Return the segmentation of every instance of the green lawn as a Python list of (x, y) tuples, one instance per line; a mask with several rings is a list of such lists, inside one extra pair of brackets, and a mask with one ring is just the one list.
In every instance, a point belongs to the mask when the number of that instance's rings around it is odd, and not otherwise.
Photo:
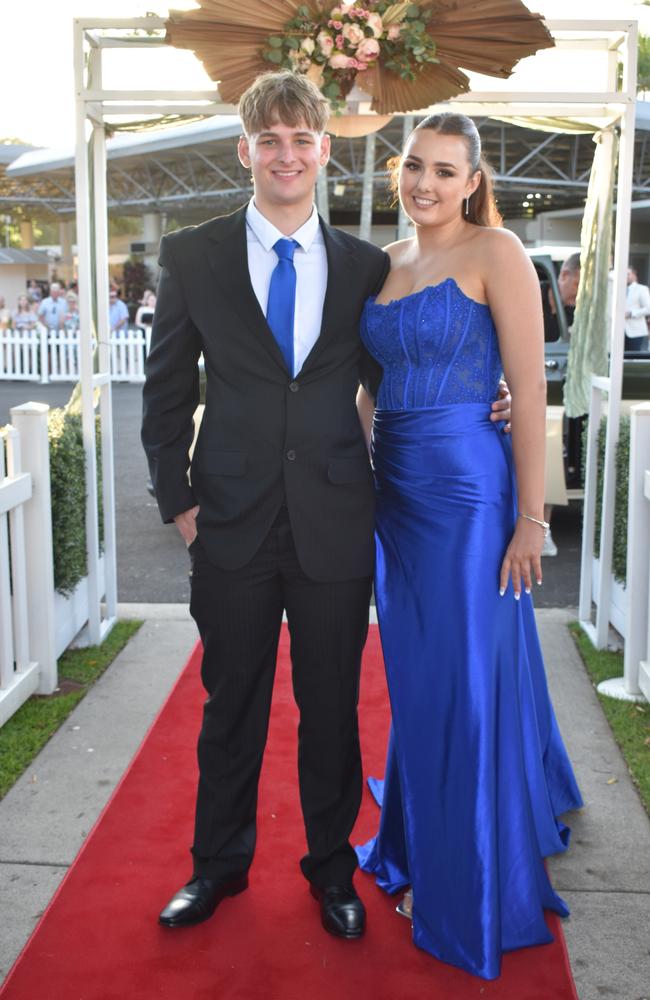
[[(602, 708), (625, 759), (646, 810), (650, 813), (650, 705), (620, 701), (599, 695)], [(605, 679), (623, 675), (623, 654), (596, 649), (577, 623), (571, 623), (570, 630), (594, 685)]]
[(0, 730), (0, 798), (2, 798), (99, 677), (140, 627), (142, 621), (119, 621), (101, 645), (66, 651), (58, 662), (60, 692), (49, 696), (32, 696)]

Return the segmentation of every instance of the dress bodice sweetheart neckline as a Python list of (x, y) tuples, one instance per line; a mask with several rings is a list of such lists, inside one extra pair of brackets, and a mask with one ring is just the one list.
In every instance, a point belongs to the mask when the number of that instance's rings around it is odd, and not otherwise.
[(467, 300), (477, 306), (484, 308), (489, 309), (488, 303), (481, 302), (466, 294), (455, 279), (450, 276), (436, 283), (428, 284), (417, 290), (401, 297), (392, 299), (385, 303), (377, 302), (375, 296), (370, 297), (367, 304), (379, 307), (388, 307), (401, 304), (408, 300), (427, 292), (435, 291), (451, 284), (460, 295)]

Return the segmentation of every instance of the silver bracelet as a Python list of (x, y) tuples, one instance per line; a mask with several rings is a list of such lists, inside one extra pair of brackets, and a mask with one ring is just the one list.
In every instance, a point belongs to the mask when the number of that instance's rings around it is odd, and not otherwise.
[(536, 518), (530, 515), (518, 511), (518, 516), (522, 518), (530, 521), (538, 525), (543, 529), (545, 538), (547, 537), (550, 529), (550, 523)]

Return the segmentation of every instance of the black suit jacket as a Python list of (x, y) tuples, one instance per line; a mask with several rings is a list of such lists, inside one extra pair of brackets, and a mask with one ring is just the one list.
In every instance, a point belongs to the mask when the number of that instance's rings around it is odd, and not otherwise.
[[(321, 223), (328, 261), (328, 280), (320, 335), (297, 378), (291, 376), (252, 289), (247, 264), (245, 207), (232, 214), (163, 237), (160, 254), (161, 274), (146, 373), (142, 437), (160, 510), (164, 522), (198, 503), (198, 529), (201, 543), (213, 563), (227, 570), (244, 566), (260, 547), (283, 502), (288, 506), (298, 557), (304, 571), (315, 580), (328, 581), (359, 577), (372, 573), (374, 504), (371, 470), (354, 403), (359, 381), (372, 381), (371, 362), (359, 339), (359, 320), (364, 300), (380, 289), (390, 266), (384, 251)], [(192, 416), (199, 399), (198, 357), (203, 352), (207, 382), (205, 410), (188, 478), (188, 451), (193, 434)]]

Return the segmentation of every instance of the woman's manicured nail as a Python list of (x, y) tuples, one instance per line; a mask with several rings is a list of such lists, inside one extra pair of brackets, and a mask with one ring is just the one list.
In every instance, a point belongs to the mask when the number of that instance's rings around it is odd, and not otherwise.
[(530, 586), (525, 588), (525, 593), (528, 594), (532, 593), (531, 592)]
[(515, 592), (514, 596), (517, 601), (519, 600), (521, 595), (520, 592)]
[(499, 590), (499, 594), (500, 596), (504, 596), (505, 592), (505, 590), (504, 588), (500, 588)]

